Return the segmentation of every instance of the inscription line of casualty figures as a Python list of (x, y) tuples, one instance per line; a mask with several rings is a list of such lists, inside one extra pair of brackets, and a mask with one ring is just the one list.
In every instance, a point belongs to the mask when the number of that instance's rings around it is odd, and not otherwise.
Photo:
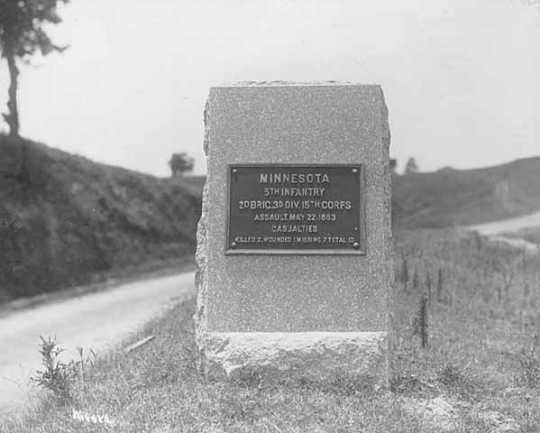
[(254, 243), (304, 243), (327, 244), (349, 244), (355, 242), (356, 239), (352, 236), (327, 236), (329, 235), (321, 236), (277, 236), (236, 236), (234, 241), (245, 244)]

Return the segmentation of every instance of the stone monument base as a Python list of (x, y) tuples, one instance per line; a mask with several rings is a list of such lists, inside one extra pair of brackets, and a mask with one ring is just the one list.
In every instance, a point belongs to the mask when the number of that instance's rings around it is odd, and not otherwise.
[(351, 379), (374, 389), (386, 388), (388, 384), (388, 339), (387, 332), (210, 332), (205, 335), (203, 344), (205, 359), (204, 371), (209, 379), (219, 379), (238, 380), (255, 376), (266, 382), (293, 381), (306, 381), (320, 383), (334, 383), (342, 379)]

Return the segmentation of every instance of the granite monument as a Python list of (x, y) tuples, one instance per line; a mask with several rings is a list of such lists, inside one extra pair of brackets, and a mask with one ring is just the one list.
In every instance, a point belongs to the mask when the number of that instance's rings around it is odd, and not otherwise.
[(203, 209), (198, 229), (196, 335), (202, 370), (211, 377), (235, 378), (255, 373), (265, 380), (297, 380), (331, 381), (343, 376), (364, 380), (376, 387), (385, 386), (388, 379), (389, 297), (392, 281), (391, 236), (391, 172), (389, 154), (390, 137), (387, 111), (381, 86), (331, 83), (296, 84), (288, 83), (248, 83), (211, 88), (205, 112), (205, 148), (208, 172), (203, 198)]

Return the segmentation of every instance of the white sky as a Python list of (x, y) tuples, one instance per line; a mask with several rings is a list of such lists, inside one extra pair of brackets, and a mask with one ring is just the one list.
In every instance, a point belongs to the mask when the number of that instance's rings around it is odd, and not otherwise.
[[(22, 66), (20, 99), (22, 134), (50, 145), (104, 162), (159, 175), (167, 175), (170, 153), (184, 151), (196, 157), (196, 172), (204, 172), (202, 113), (209, 86), (226, 82), (249, 80), (289, 80), (293, 81), (332, 80), (382, 84), (389, 107), (393, 154), (402, 166), (409, 156), (415, 156), (422, 170), (433, 170), (446, 165), (462, 168), (491, 165), (522, 157), (540, 154), (540, 22), (534, 10), (517, 0), (181, 0), (74, 0), (63, 10), (64, 21), (54, 32), (60, 41), (72, 44), (64, 54), (35, 59), (30, 66)], [(7, 76), (4, 62), (0, 70), (0, 101), (3, 107), (7, 94)]]

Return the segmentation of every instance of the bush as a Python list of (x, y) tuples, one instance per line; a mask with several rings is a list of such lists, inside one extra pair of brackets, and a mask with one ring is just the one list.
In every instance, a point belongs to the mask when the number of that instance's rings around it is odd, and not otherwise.
[(73, 392), (74, 385), (78, 377), (83, 382), (84, 380), (84, 370), (86, 365), (92, 366), (95, 360), (95, 352), (90, 351), (90, 356), (84, 359), (83, 354), (83, 348), (78, 348), (80, 359), (76, 361), (72, 361), (65, 363), (60, 360), (60, 356), (64, 349), (57, 345), (56, 340), (49, 337), (47, 339), (40, 337), (41, 341), (40, 346), (40, 351), (43, 369), (36, 372), (36, 376), (32, 377), (31, 381), (35, 382), (41, 388), (51, 391), (58, 401), (65, 404), (72, 402), (74, 397)]

